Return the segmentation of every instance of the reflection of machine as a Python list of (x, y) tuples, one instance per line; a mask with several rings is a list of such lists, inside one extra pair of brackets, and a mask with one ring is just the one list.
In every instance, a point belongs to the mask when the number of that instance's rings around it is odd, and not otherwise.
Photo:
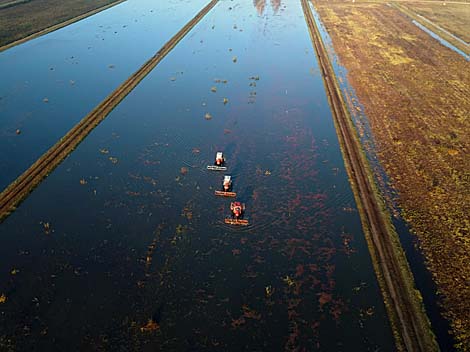
[(225, 223), (233, 225), (248, 225), (248, 220), (242, 219), (245, 209), (245, 204), (237, 201), (235, 202), (231, 202), (230, 209), (232, 214), (232, 218), (227, 218), (225, 219)]
[(236, 195), (236, 193), (235, 192), (231, 192), (232, 184), (231, 177), (230, 175), (226, 175), (224, 176), (223, 185), (223, 190), (221, 191), (215, 191), (215, 195), (222, 196), (231, 197), (235, 197)]
[(214, 165), (211, 165), (207, 166), (207, 169), (212, 170), (219, 171), (223, 171), (228, 169), (224, 166), (225, 162), (225, 159), (222, 152), (217, 152), (216, 155)]

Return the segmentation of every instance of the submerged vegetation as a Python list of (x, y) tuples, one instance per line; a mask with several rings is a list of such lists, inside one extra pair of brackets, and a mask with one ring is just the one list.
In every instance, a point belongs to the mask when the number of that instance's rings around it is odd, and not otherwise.
[[(258, 92), (259, 76), (250, 76), (247, 104), (240, 104), (235, 93), (215, 86), (203, 88), (226, 113), (213, 104), (198, 112), (187, 109), (188, 116), (214, 121), (203, 125), (211, 139), (196, 137), (195, 130), (180, 128), (176, 138), (170, 127), (182, 117), (174, 113), (174, 119), (158, 118), (171, 99), (157, 112), (151, 105), (138, 116), (137, 132), (154, 130), (152, 138), (136, 133), (139, 139), (122, 153), (109, 139), (94, 150), (98, 157), (95, 169), (86, 161), (82, 172), (77, 172), (84, 154), (75, 157), (70, 168), (57, 169), (56, 180), (44, 185), (48, 198), (71, 175), (76, 189), (66, 195), (77, 219), (60, 216), (60, 202), (44, 206), (45, 215), (39, 222), (26, 205), (4, 223), (2, 261), (11, 261), (0, 289), (1, 318), (0, 350), (29, 349), (22, 346), (60, 346), (74, 339), (80, 343), (80, 348), (92, 350), (132, 349), (175, 350), (218, 349), (249, 350), (283, 346), (286, 351), (341, 349), (366, 350), (392, 350), (393, 342), (362, 235), (357, 214), (381, 212), (360, 152), (347, 118), (336, 126), (348, 130), (339, 145), (348, 145), (350, 164), (345, 167), (358, 175), (353, 180), (365, 201), (355, 206), (343, 172), (341, 156), (333, 162), (336, 145), (328, 147), (330, 135), (311, 126), (312, 112), (302, 104), (304, 91), (310, 104), (311, 92), (296, 79), (296, 97), (277, 85), (307, 72), (307, 66), (285, 75), (260, 68), (263, 79), (276, 79)], [(360, 82), (371, 90), (371, 97), (360, 95), (362, 102), (376, 102), (379, 116), (373, 127), (383, 129), (376, 134), (381, 140), (382, 160), (395, 181), (402, 179), (394, 165), (408, 165), (410, 151), (425, 152), (426, 137), (414, 142), (411, 127), (420, 131), (420, 124), (441, 123), (436, 108), (414, 110), (420, 121), (401, 113), (400, 106), (391, 106), (393, 115), (388, 115), (388, 101), (397, 93), (406, 100), (414, 92), (400, 82), (384, 94), (383, 88), (403, 66), (412, 65), (419, 77), (416, 58), (395, 42), (383, 42), (387, 36), (379, 30), (367, 39), (367, 31), (353, 26), (353, 35), (371, 43), (380, 55), (368, 63), (368, 56), (358, 57), (358, 71), (374, 73)], [(0, 218), (14, 211), (17, 204), (37, 185), (89, 134), (218, 1), (213, 0), (154, 56), (0, 196)], [(220, 148), (227, 151), (240, 194), (249, 204), (250, 225), (241, 231), (224, 225), (223, 219), (228, 207), (212, 197), (215, 176), (204, 174), (208, 156)], [(390, 268), (378, 281), (387, 281), (393, 298), (385, 302), (390, 312), (394, 308), (410, 326), (416, 305), (403, 302), (402, 291), (413, 291), (412, 280), (403, 280), (402, 272), (408, 270), (403, 255), (397, 260), (391, 247), (399, 248), (398, 241), (382, 235), (382, 257), (372, 255), (372, 264)], [(451, 124), (432, 131), (445, 157), (464, 161), (468, 134)], [(427, 214), (414, 218), (413, 202), (434, 203), (423, 191), (402, 205), (408, 221), (434, 226)], [(426, 178), (433, 167), (441, 167), (442, 153), (431, 153), (410, 186), (419, 190), (420, 177)], [(435, 98), (447, 100), (469, 91), (454, 76), (455, 91)], [(409, 143), (413, 148), (390, 151), (398, 160), (387, 159), (388, 142), (395, 146)], [(404, 140), (386, 139), (394, 134), (395, 123), (403, 124)], [(389, 227), (380, 215), (371, 218), (371, 227)], [(411, 334), (429, 333), (427, 324), (412, 326)], [(111, 129), (129, 132), (116, 117)], [(431, 186), (447, 188), (441, 174)], [(29, 0), (0, 0), (0, 4), (23, 4)], [(249, 56), (240, 54), (239, 70), (250, 60)], [(440, 58), (429, 57), (426, 65), (440, 65)], [(167, 75), (172, 86), (177, 86), (182, 79)], [(239, 59), (231, 54), (226, 60), (232, 67)], [(415, 33), (405, 36), (413, 48)], [(426, 86), (420, 97), (425, 102), (429, 93)], [(450, 144), (439, 134), (442, 130), (449, 134)], [(230, 86), (239, 84), (236, 76), (230, 76)], [(360, 20), (365, 29), (373, 16)], [(348, 13), (338, 16), (349, 26)], [(271, 1), (275, 14), (281, 2)], [(468, 109), (464, 101), (458, 105), (465, 113)], [(336, 108), (346, 109), (338, 97)], [(451, 112), (463, 124), (462, 114)], [(457, 237), (463, 238), (468, 222)], [(187, 62), (199, 68), (195, 58)], [(456, 173), (457, 181), (469, 182)], [(257, 11), (267, 4), (260, 0)], [(225, 84), (229, 81), (217, 79), (213, 82)], [(26, 233), (34, 227), (34, 238)], [(219, 96), (218, 92), (228, 93), (229, 98)], [(334, 6), (327, 14), (335, 17)], [(180, 86), (177, 97), (185, 96)], [(281, 26), (272, 26), (274, 34)], [(367, 45), (355, 49), (367, 51)], [(336, 142), (333, 128), (330, 137)], [(373, 109), (365, 111), (375, 117)], [(460, 200), (466, 201), (463, 191)]]
[(390, 178), (392, 187), (398, 191), (398, 204), (402, 210), (402, 215), (417, 236), (428, 266), (437, 285), (445, 316), (450, 322), (458, 350), (470, 351), (470, 283), (470, 242), (468, 238), (470, 205), (470, 163), (468, 158), (470, 135), (469, 113), (470, 109), (470, 71), (463, 57), (445, 47), (417, 27), (406, 17), (397, 10), (382, 3), (368, 3), (346, 4), (317, 1), (316, 6), (333, 42), (334, 48), (342, 65), (348, 70), (348, 78), (365, 109), (374, 137), (379, 158)]

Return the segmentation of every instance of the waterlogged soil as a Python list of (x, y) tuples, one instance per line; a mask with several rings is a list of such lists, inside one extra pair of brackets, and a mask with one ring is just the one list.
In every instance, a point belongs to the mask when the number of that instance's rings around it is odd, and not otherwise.
[[(83, 350), (203, 350), (372, 351), (394, 351), (393, 339), (345, 171), (325, 93), (299, 3), (266, 2), (264, 7), (250, 1), (219, 3), (174, 50), (1, 225), (0, 268), (0, 345), (3, 350), (61, 350), (71, 345)], [(247, 204), (245, 218), (251, 223), (244, 228), (226, 225), (223, 220), (229, 213), (230, 200), (213, 196), (216, 189), (220, 189), (224, 174), (205, 170), (218, 150), (224, 151), (237, 199)]]
[(410, 225), (426, 258), (426, 264), (432, 273), (437, 286), (444, 315), (450, 322), (459, 350), (467, 350), (470, 345), (470, 300), (470, 243), (467, 236), (469, 224), (467, 215), (470, 211), (469, 177), (470, 163), (468, 156), (470, 136), (469, 131), (470, 93), (468, 64), (461, 56), (446, 48), (420, 30), (396, 10), (383, 4), (358, 4), (354, 6), (317, 2), (319, 13), (332, 39), (334, 47), (341, 63), (348, 71), (348, 78), (355, 90), (369, 120), (380, 160), (391, 180), (391, 185), (399, 194), (397, 201), (402, 210), (403, 217)]

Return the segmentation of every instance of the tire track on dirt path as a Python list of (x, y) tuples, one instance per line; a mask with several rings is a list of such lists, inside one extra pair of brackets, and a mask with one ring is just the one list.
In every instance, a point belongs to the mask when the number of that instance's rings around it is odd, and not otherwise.
[(439, 349), (431, 330), (429, 321), (425, 313), (414, 285), (414, 280), (397, 236), (393, 229), (384, 207), (379, 198), (370, 172), (368, 163), (363, 153), (350, 118), (326, 50), (324, 46), (307, 0), (301, 0), (306, 21), (322, 74), (345, 164), (360, 214), (365, 234), (377, 277), (382, 291), (395, 338), (397, 350), (404, 351), (435, 351)]
[(218, 0), (212, 0), (197, 14), (151, 58), (137, 71), (132, 75), (112, 93), (97, 106), (52, 147), (45, 153), (28, 169), (7, 187), (0, 195), (0, 222), (2, 222), (31, 191), (61, 163), (96, 126), (132, 91), (181, 40), (218, 2)]

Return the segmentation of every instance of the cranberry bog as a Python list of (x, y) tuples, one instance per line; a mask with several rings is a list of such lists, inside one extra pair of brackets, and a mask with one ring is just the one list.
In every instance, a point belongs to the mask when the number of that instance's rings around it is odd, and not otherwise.
[[(443, 313), (451, 325), (457, 349), (467, 351), (469, 345), (470, 279), (470, 244), (468, 240), (469, 186), (469, 165), (468, 152), (470, 137), (469, 130), (470, 92), (468, 62), (459, 54), (447, 48), (413, 24), (410, 18), (395, 8), (384, 3), (348, 3), (315, 1), (315, 5), (330, 36), (340, 63), (346, 68), (349, 81), (353, 87), (369, 121), (376, 148), (376, 153), (389, 178), (391, 187), (397, 191), (397, 198), (392, 201), (398, 204), (403, 218), (407, 221), (416, 237), (416, 244), (424, 254), (426, 263), (436, 284)], [(441, 25), (453, 30), (451, 17), (446, 17), (447, 24), (440, 20)], [(420, 3), (417, 8), (426, 6)]]
[[(288, 351), (395, 350), (394, 338), (362, 228), (357, 206), (349, 183), (327, 97), (300, 2), (220, 1), (54, 170), (48, 175), (0, 225), (0, 345), (2, 350), (63, 350), (72, 345), (83, 350), (272, 350), (283, 349)], [(79, 38), (91, 28), (98, 41), (80, 47), (86, 54), (111, 41), (127, 61), (138, 62), (133, 70), (120, 70), (119, 77), (129, 77), (160, 48), (153, 37), (165, 30), (165, 18), (156, 19), (151, 1), (128, 1), (86, 21), (86, 26), (72, 25), (77, 31), (67, 32), (67, 27), (1, 53), (0, 59), (16, 53), (17, 66), (29, 68), (29, 76), (45, 67), (36, 59), (44, 51), (50, 55), (77, 59), (78, 64), (61, 66), (64, 70), (45, 68), (52, 78), (82, 64), (84, 53), (65, 39)], [(90, 60), (71, 91), (65, 88), (45, 102), (42, 89), (58, 84), (57, 79), (44, 79), (35, 94), (21, 94), (21, 98), (39, 99), (39, 107), (8, 135), (11, 154), (22, 145), (25, 157), (17, 160), (23, 166), (54, 144), (53, 129), (31, 129), (33, 122), (46, 123), (55, 110), (66, 131), (77, 123), (73, 110), (81, 106), (63, 103), (73, 99), (89, 106), (94, 89), (79, 89), (88, 77), (100, 75), (102, 70), (117, 74), (124, 62), (95, 67)], [(206, 170), (217, 151), (223, 151), (237, 192), (236, 200), (246, 204), (247, 226), (226, 225), (232, 199), (213, 195), (220, 186), (222, 173)], [(13, 98), (25, 91), (11, 62), (11, 91), (2, 95), (1, 107), (8, 106), (9, 126), (14, 126), (23, 105)], [(147, 40), (127, 42), (118, 34), (139, 28)], [(47, 137), (39, 149), (33, 137)], [(30, 65), (20, 65), (24, 57), (32, 57)], [(95, 85), (110, 88), (107, 78)], [(148, 27), (137, 27), (150, 15)], [(100, 27), (104, 15), (109, 16), (107, 25)], [(1, 164), (6, 166), (11, 159), (4, 157)], [(61, 44), (52, 53), (49, 46)], [(189, 18), (206, 5), (202, 3)], [(118, 59), (109, 54), (105, 60)], [(103, 41), (101, 29), (107, 31)]]

